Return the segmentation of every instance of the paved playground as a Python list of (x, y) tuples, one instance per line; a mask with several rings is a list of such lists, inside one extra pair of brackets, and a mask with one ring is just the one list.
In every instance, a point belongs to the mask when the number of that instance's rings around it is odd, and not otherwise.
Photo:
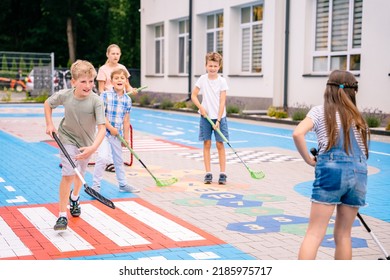
[[(310, 204), (308, 197), (314, 169), (303, 162), (294, 148), (291, 136), (293, 126), (264, 123), (230, 118), (231, 143), (251, 169), (265, 171), (265, 179), (254, 180), (228, 147), (227, 185), (219, 185), (215, 182), (210, 185), (203, 185), (203, 168), (201, 144), (191, 135), (196, 133), (197, 116), (190, 114), (181, 114), (134, 108), (132, 115), (133, 133), (133, 149), (157, 178), (178, 178), (178, 182), (168, 187), (157, 187), (155, 181), (136, 159), (126, 152), (125, 159), (130, 165), (125, 168), (129, 182), (142, 190), (138, 194), (127, 194), (118, 192), (114, 173), (106, 172), (102, 190), (103, 195), (113, 200), (117, 209), (110, 209), (83, 193), (81, 197), (82, 215), (78, 218), (70, 218), (68, 230), (64, 232), (55, 232), (52, 228), (57, 217), (58, 185), (61, 177), (57, 146), (45, 133), (45, 125), (42, 105), (10, 104), (0, 104), (0, 260), (29, 259), (47, 260), (60, 259), (99, 259), (235, 260), (295, 260), (307, 226)], [(373, 142), (370, 147), (374, 152), (369, 160), (369, 206), (360, 210), (361, 214), (388, 253), (390, 249), (390, 213), (388, 206), (390, 199), (390, 136), (373, 136)], [(357, 219), (353, 229), (353, 260), (375, 260), (385, 255)], [(318, 253), (318, 260), (333, 260), (334, 244), (332, 237), (332, 223), (330, 223), (328, 233)], [(218, 177), (217, 150), (213, 150), (213, 167), (214, 178)], [(54, 119), (58, 125), (63, 113), (59, 109), (54, 111)], [(86, 182), (91, 183), (93, 166), (89, 166)]]

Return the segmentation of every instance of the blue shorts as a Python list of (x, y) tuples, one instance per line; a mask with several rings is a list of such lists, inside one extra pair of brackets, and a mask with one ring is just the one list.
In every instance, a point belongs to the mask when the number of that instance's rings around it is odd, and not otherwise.
[[(202, 116), (200, 119), (200, 123), (199, 128), (200, 128), (199, 133), (199, 141), (202, 141), (211, 140), (211, 136), (212, 132), (214, 132), (215, 140), (218, 142), (224, 142), (223, 138), (219, 135), (217, 131), (215, 131), (207, 119)], [(228, 127), (227, 121), (226, 117), (225, 117), (221, 119), (220, 126), (219, 125), (220, 130), (227, 140), (229, 140)], [(217, 119), (212, 119), (213, 122), (216, 123)]]
[(367, 165), (365, 156), (353, 156), (347, 155), (343, 150), (335, 150), (320, 154), (317, 158), (317, 163), (315, 169), (315, 179), (313, 185), (311, 201), (326, 204), (344, 204), (353, 207), (359, 207), (366, 206), (365, 197), (366, 199), (367, 185)]

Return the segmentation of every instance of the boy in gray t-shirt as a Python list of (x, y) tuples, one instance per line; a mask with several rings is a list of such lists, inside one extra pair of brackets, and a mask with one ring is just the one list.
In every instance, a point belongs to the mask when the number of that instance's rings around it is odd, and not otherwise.
[[(102, 101), (98, 95), (92, 92), (96, 75), (96, 70), (90, 62), (81, 60), (77, 60), (71, 67), (72, 81), (73, 88), (60, 91), (51, 96), (45, 101), (44, 106), (46, 125), (46, 133), (52, 137), (52, 133), (57, 131), (55, 128), (52, 117), (52, 110), (59, 106), (63, 105), (65, 109), (65, 116), (61, 121), (58, 130), (58, 135), (65, 148), (75, 163), (82, 176), (84, 176), (89, 159), (93, 153), (97, 150), (105, 135), (105, 119), (104, 106)], [(79, 195), (82, 184), (81, 180), (76, 176), (73, 168), (62, 152), (60, 151), (62, 170), (62, 178), (60, 183), (59, 198), (59, 217), (54, 227), (54, 230), (65, 230), (68, 224), (67, 213), (67, 203), (68, 197), (70, 204), (70, 212), (73, 217), (78, 217), (82, 213), (79, 204)], [(75, 188), (71, 191), (72, 182)], [(99, 130), (96, 135), (96, 125)]]

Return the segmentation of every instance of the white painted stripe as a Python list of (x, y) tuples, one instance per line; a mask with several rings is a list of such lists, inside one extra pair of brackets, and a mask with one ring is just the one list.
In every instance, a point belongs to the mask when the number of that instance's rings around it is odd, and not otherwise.
[(33, 208), (22, 208), (18, 209), (49, 241), (61, 252), (65, 252), (85, 250), (90, 250), (95, 248), (85, 240), (68, 226), (67, 230), (63, 231), (55, 231), (53, 227), (57, 219), (57, 217), (44, 207), (35, 207)]
[(130, 246), (146, 244), (150, 244), (150, 242), (143, 238), (139, 235), (122, 224), (109, 216), (97, 208), (90, 204), (82, 204), (82, 219), (84, 220), (100, 232), (119, 246)]
[(6, 258), (23, 256), (32, 255), (32, 253), (28, 248), (12, 230), (4, 220), (0, 217), (0, 258)]
[(4, 186), (5, 189), (10, 192), (15, 192), (16, 190), (11, 186)]
[(0, 178), (0, 182), (5, 182), (5, 181), (1, 176)]
[(183, 241), (204, 240), (204, 238), (196, 233), (186, 228), (143, 206), (133, 201), (121, 201), (115, 203), (116, 207), (120, 209), (131, 216), (153, 228), (171, 239), (175, 241)]
[(6, 202), (9, 203), (20, 203), (27, 202), (27, 200), (22, 196), (16, 196), (15, 199), (7, 199)]
[(154, 150), (153, 151), (157, 150), (161, 151), (162, 150), (188, 150), (188, 148), (170, 147), (172, 148), (167, 147), (161, 148), (163, 147), (146, 147), (142, 148), (138, 148), (136, 149), (137, 153), (139, 151), (150, 151)]

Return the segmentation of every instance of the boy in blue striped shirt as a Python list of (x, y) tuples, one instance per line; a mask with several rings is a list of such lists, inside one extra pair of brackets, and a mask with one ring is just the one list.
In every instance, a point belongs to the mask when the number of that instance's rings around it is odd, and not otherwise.
[(125, 176), (123, 159), (122, 156), (122, 145), (120, 141), (116, 136), (119, 134), (126, 139), (129, 139), (130, 121), (130, 113), (132, 105), (132, 100), (126, 93), (125, 89), (127, 77), (124, 69), (117, 68), (111, 74), (111, 78), (113, 86), (111, 90), (103, 92), (101, 95), (104, 103), (106, 122), (106, 134), (104, 139), (98, 150), (97, 160), (95, 164), (92, 188), (100, 193), (100, 185), (106, 165), (110, 160), (112, 156), (116, 172), (116, 176), (119, 186), (119, 192), (140, 192), (137, 188), (128, 184)]

